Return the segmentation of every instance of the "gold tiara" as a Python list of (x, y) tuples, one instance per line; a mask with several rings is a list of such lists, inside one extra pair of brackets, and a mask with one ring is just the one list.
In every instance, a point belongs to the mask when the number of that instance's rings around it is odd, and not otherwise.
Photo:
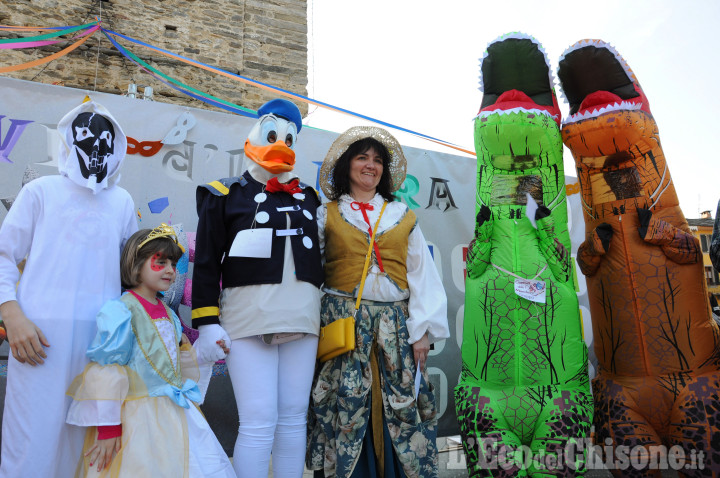
[(163, 237), (170, 237), (180, 248), (183, 253), (185, 252), (185, 248), (180, 244), (179, 244), (175, 230), (172, 227), (165, 223), (161, 223), (161, 225), (153, 229), (148, 235), (137, 247), (138, 250), (144, 245), (150, 241), (156, 239)]

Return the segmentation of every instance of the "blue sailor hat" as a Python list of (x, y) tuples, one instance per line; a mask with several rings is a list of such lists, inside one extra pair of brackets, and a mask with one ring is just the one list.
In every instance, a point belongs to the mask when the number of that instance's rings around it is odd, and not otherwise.
[(269, 114), (271, 114), (295, 123), (298, 132), (300, 132), (302, 125), (302, 118), (299, 108), (293, 103), (284, 99), (274, 99), (267, 102), (260, 107), (257, 112), (259, 117)]

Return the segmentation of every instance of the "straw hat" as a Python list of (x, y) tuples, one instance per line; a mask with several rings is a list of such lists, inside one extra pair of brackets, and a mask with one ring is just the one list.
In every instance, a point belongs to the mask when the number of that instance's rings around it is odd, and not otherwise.
[(334, 186), (332, 182), (333, 171), (340, 156), (356, 141), (370, 137), (382, 143), (387, 149), (390, 155), (389, 171), (392, 185), (392, 192), (398, 191), (406, 177), (407, 163), (401, 147), (397, 140), (385, 129), (372, 126), (355, 126), (342, 133), (332, 144), (320, 168), (319, 184), (326, 197), (332, 197), (334, 192)]

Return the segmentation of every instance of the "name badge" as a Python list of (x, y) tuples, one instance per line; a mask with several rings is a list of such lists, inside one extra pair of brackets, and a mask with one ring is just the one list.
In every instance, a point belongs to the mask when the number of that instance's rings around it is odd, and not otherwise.
[(270, 258), (272, 249), (272, 238), (273, 228), (257, 228), (255, 229), (248, 229), (239, 231), (235, 237), (232, 244), (228, 256), (234, 257)]
[(535, 279), (526, 279), (516, 278), (514, 282), (514, 290), (517, 295), (531, 301), (545, 304), (546, 300), (546, 284), (544, 281)]

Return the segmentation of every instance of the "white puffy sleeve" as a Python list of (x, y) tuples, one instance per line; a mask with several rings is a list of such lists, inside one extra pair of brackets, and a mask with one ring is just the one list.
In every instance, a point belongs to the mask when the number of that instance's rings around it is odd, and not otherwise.
[(0, 227), (0, 304), (16, 299), (16, 285), (19, 279), (20, 275), (17, 265), (27, 256), (31, 249), (34, 232), (34, 227), (41, 212), (41, 205), (32, 182), (22, 188)]
[(325, 242), (325, 227), (327, 219), (327, 208), (325, 204), (324, 204), (317, 208), (316, 215), (318, 227), (318, 236), (320, 252), (322, 260), (323, 266), (325, 262), (324, 250)]
[(417, 225), (410, 234), (408, 241), (407, 276), (410, 291), (409, 304), (409, 317), (406, 322), (409, 334), (409, 343), (414, 343), (421, 339), (424, 334), (428, 332), (430, 344), (450, 336), (447, 315), (447, 298), (440, 278), (426, 242), (420, 229)]

